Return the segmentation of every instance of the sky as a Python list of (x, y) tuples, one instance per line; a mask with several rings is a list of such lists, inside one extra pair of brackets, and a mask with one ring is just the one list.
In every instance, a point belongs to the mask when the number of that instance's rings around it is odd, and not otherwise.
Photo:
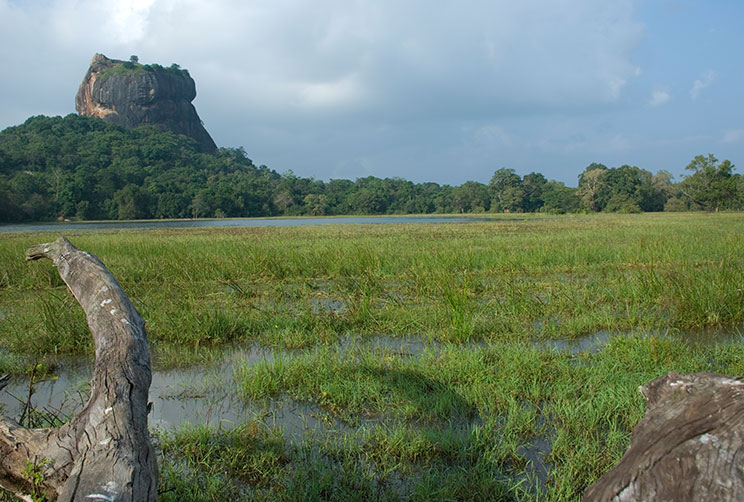
[(0, 0), (0, 129), (20, 124), (32, 115), (65, 115), (74, 112), (74, 97), (94, 53), (125, 60), (136, 54), (141, 63), (178, 64), (189, 71), (198, 88), (194, 106), (218, 147), (243, 147), (255, 164), (322, 180), (371, 176), (458, 185), (470, 180), (487, 183), (497, 168), (512, 168), (521, 176), (533, 171), (575, 187), (580, 173), (594, 161), (614, 168), (628, 163), (653, 172), (668, 170), (679, 182), (693, 157), (708, 153), (744, 166), (744, 29), (744, 3), (740, 0), (365, 0)]

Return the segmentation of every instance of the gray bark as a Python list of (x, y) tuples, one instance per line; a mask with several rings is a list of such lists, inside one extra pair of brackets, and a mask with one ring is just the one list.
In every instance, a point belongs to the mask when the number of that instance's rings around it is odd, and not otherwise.
[(744, 500), (744, 379), (708, 373), (685, 375), (670, 373), (639, 388), (647, 400), (646, 414), (633, 430), (629, 448), (616, 466), (585, 491), (584, 501), (669, 501), (694, 500), (737, 501)]
[(29, 494), (32, 488), (23, 472), (28, 461), (39, 465), (44, 475), (46, 495), (49, 500), (92, 502), (101, 501), (153, 501), (157, 499), (157, 467), (147, 425), (148, 392), (151, 381), (150, 357), (144, 322), (114, 277), (97, 257), (78, 249), (65, 239), (61, 238), (54, 242), (31, 247), (26, 254), (26, 260), (51, 259), (63, 280), (85, 312), (95, 346), (95, 359), (89, 401), (79, 413), (63, 426), (49, 429), (26, 429), (9, 419), (0, 417), (0, 486), (21, 496)]

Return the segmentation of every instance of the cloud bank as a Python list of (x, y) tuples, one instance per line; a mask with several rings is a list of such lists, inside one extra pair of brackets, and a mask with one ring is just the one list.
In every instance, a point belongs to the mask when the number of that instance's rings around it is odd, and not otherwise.
[(315, 116), (328, 114), (414, 120), (530, 113), (605, 105), (618, 99), (626, 83), (638, 72), (628, 56), (639, 38), (640, 26), (632, 20), (632, 1), (602, 3), (588, 0), (511, 2), (507, 1), (424, 2), (320, 0), (313, 2), (294, 0), (253, 1), (133, 0), (126, 1), (54, 0), (47, 6), (3, 1), (0, 5), (5, 43), (11, 23), (33, 29), (42, 43), (54, 41), (51, 51), (63, 50), (86, 61), (97, 51), (119, 59), (137, 53), (142, 62), (180, 63), (194, 74), (205, 102), (238, 112)]

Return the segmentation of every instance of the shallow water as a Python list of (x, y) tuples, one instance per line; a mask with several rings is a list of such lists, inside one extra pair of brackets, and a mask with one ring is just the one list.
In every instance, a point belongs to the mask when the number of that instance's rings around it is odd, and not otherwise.
[[(230, 349), (209, 363), (181, 368), (163, 370), (153, 369), (149, 396), (152, 408), (148, 419), (150, 426), (169, 429), (188, 424), (199, 425), (203, 424), (231, 428), (247, 420), (257, 419), (267, 424), (279, 427), (283, 430), (285, 438), (291, 441), (301, 441), (306, 434), (323, 435), (332, 430), (353, 431), (351, 427), (314, 404), (297, 402), (285, 395), (275, 399), (248, 401), (238, 397), (235, 373), (237, 369), (264, 361), (270, 362), (277, 358), (292, 357), (295, 351), (283, 351), (259, 347)], [(57, 361), (55, 376), (35, 384), (31, 402), (36, 409), (61, 418), (71, 417), (86, 404), (92, 366), (89, 360), (68, 358)], [(336, 348), (342, 354), (352, 356), (358, 350), (391, 352), (403, 357), (419, 355), (429, 344), (425, 339), (414, 337), (405, 338), (388, 336), (365, 338), (350, 335), (343, 338)], [(4, 415), (16, 419), (20, 417), (29, 392), (28, 377), (14, 377), (6, 388), (0, 391), (0, 403)], [(360, 423), (369, 425), (380, 421), (361, 419)]]
[[(647, 337), (674, 339), (693, 347), (703, 345), (744, 343), (744, 333), (738, 328), (730, 328), (712, 328), (688, 330), (653, 330), (636, 333)], [(561, 339), (541, 340), (534, 342), (535, 346), (541, 349), (575, 354), (588, 351), (595, 352), (607, 345), (616, 337), (629, 336), (630, 332), (602, 330), (595, 333), (570, 339)]]
[[(238, 397), (235, 387), (235, 369), (240, 365), (250, 365), (260, 361), (271, 360), (279, 354), (266, 348), (235, 349), (226, 353), (214, 363), (184, 368), (153, 371), (149, 397), (152, 407), (149, 417), (149, 426), (169, 429), (188, 424), (195, 425), (207, 424), (224, 428), (231, 428), (247, 420), (257, 419), (269, 425), (280, 427), (284, 432), (285, 440), (300, 442), (306, 434), (321, 435), (331, 428), (344, 428), (344, 424), (316, 406), (308, 403), (299, 403), (285, 396), (278, 399), (247, 402)], [(31, 404), (37, 409), (59, 417), (68, 417), (79, 411), (86, 403), (92, 366), (80, 360), (71, 359), (60, 361), (57, 367), (56, 376), (35, 384)], [(27, 378), (14, 378), (7, 387), (0, 392), (0, 402), (3, 406), (3, 414), (15, 419), (20, 417), (29, 391)]]
[(312, 299), (310, 303), (313, 314), (333, 314), (341, 316), (348, 312), (348, 307), (344, 301), (333, 299)]
[(135, 230), (156, 229), (225, 227), (254, 227), (295, 226), (345, 224), (377, 224), (400, 223), (443, 223), (485, 221), (503, 222), (508, 221), (523, 220), (523, 218), (489, 220), (482, 217), (450, 216), (365, 216), (358, 217), (287, 218), (244, 218), (210, 219), (158, 220), (123, 221), (67, 222), (23, 224), (0, 225), (0, 232), (28, 232), (82, 230), (120, 230), (124, 229)]
[[(237, 394), (235, 370), (240, 366), (252, 365), (260, 361), (271, 361), (278, 357), (292, 357), (293, 351), (280, 351), (268, 348), (253, 347), (226, 350), (224, 354), (210, 363), (175, 369), (153, 371), (149, 397), (153, 405), (148, 421), (152, 426), (169, 428), (187, 424), (207, 424), (231, 427), (243, 421), (258, 418), (282, 427), (289, 437), (300, 437), (307, 432), (338, 421), (316, 406), (308, 403), (298, 403), (285, 396), (279, 399), (250, 402), (239, 398)], [(91, 373), (91, 362), (70, 358), (58, 360), (56, 376), (35, 384), (32, 400), (33, 407), (61, 417), (70, 416), (79, 410), (87, 400), (88, 381)], [(400, 337), (381, 335), (370, 337), (347, 335), (341, 339), (335, 349), (342, 355), (353, 356), (359, 350), (376, 352), (385, 351), (404, 357), (415, 357), (427, 349), (438, 350), (441, 345), (424, 337)], [(623, 332), (601, 331), (572, 339), (540, 340), (532, 343), (539, 349), (569, 353), (596, 352), (619, 336), (628, 336)], [(740, 329), (709, 329), (684, 331), (649, 331), (643, 336), (671, 338), (691, 345), (743, 343), (744, 335)], [(17, 419), (21, 413), (29, 391), (27, 378), (15, 377), (0, 393), (0, 404), (5, 415)], [(315, 308), (333, 311), (344, 307), (332, 301), (319, 301)], [(486, 347), (486, 344), (478, 342), (472, 345)]]
[[(172, 429), (187, 425), (209, 425), (229, 430), (245, 421), (255, 420), (282, 430), (286, 442), (299, 445), (308, 438), (320, 440), (332, 437), (361, 438), (366, 430), (379, 425), (386, 426), (385, 417), (363, 418), (353, 427), (314, 404), (295, 401), (286, 396), (256, 401), (244, 400), (238, 396), (235, 373), (239, 368), (265, 361), (270, 362), (278, 358), (290, 358), (301, 352), (258, 347), (230, 348), (209, 363), (183, 368), (153, 371), (149, 397), (153, 405), (148, 424), (153, 428)], [(35, 384), (32, 405), (55, 416), (70, 417), (86, 403), (91, 364), (77, 359), (62, 359), (57, 363), (57, 377)], [(421, 336), (400, 337), (381, 335), (370, 337), (347, 335), (334, 348), (343, 356), (353, 358), (362, 353), (377, 352), (391, 353), (401, 357), (415, 357), (428, 350), (435, 351), (442, 349), (441, 344)], [(538, 491), (545, 487), (552, 467), (546, 459), (553, 447), (549, 432), (535, 437), (517, 450), (529, 463), (519, 478)], [(602, 331), (573, 339), (534, 341), (533, 345), (541, 349), (569, 353), (596, 352), (616, 338), (630, 333)], [(647, 336), (674, 338), (692, 346), (703, 344), (742, 343), (744, 336), (739, 328), (680, 332), (654, 331), (643, 334)], [(18, 419), (28, 394), (28, 378), (14, 378), (0, 394), (3, 415)], [(467, 435), (480, 420), (477, 415), (449, 425)], [(314, 308), (333, 310), (341, 307), (332, 301), (318, 301)], [(488, 347), (487, 343), (473, 342), (472, 347)]]

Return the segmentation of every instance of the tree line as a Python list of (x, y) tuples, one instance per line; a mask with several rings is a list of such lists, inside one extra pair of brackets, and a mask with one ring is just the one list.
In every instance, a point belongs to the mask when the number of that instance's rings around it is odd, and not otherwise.
[(570, 187), (534, 172), (522, 177), (508, 167), (496, 170), (488, 184), (472, 181), (456, 186), (412, 182), (399, 178), (333, 179), (327, 182), (295, 176), (291, 171), (281, 174), (262, 165), (256, 167), (242, 148), (220, 148), (216, 155), (199, 153), (193, 139), (149, 127), (127, 130), (95, 118), (72, 114), (65, 117), (36, 116), (0, 132), (0, 222), (41, 221), (61, 218), (94, 219), (127, 219), (372, 214), (476, 213), (481, 212), (537, 212), (566, 213), (584, 211), (630, 212), (698, 210), (741, 210), (744, 206), (744, 181), (729, 160), (719, 161), (711, 154), (697, 157), (686, 167), (691, 173), (676, 184), (668, 171), (653, 173), (628, 164), (613, 169), (594, 162), (579, 175), (578, 187)]

